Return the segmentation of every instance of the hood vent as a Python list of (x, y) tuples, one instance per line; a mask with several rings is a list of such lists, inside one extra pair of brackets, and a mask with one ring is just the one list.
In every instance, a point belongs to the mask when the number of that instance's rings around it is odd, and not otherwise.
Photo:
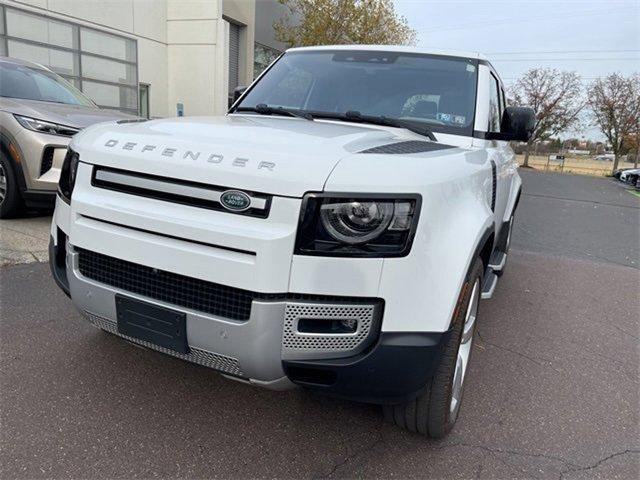
[(403, 141), (379, 146), (367, 149), (358, 153), (379, 154), (409, 154), (429, 152), (453, 148), (456, 148), (453, 146), (430, 142), (415, 140), (408, 141)]

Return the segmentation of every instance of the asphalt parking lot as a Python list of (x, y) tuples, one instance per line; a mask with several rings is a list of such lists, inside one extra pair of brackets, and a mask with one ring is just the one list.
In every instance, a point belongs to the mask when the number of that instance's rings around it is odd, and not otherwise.
[[(301, 391), (279, 392), (264, 391), (225, 379), (210, 370), (133, 346), (88, 325), (52, 282), (46, 262), (0, 267), (0, 371), (1, 379), (0, 478), (132, 478), (136, 477), (297, 478), (559, 478), (639, 478), (640, 468), (640, 200), (609, 179), (523, 172), (524, 186), (509, 263), (493, 299), (481, 304), (479, 330), (460, 419), (450, 437), (434, 443), (384, 423), (377, 407), (324, 398)], [(19, 231), (21, 223), (1, 223)]]

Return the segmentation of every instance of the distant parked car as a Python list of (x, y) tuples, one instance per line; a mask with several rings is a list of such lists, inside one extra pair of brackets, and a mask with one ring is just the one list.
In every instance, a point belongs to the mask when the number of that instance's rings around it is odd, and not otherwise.
[(0, 218), (8, 218), (18, 215), (25, 205), (31, 207), (53, 207), (60, 171), (70, 138), (82, 128), (101, 122), (133, 117), (120, 112), (103, 110), (63, 78), (43, 66), (29, 62), (0, 56)]
[(640, 169), (628, 169), (621, 173), (619, 180), (633, 186), (635, 186), (640, 175)]
[(613, 172), (612, 176), (617, 179), (620, 180), (621, 175), (626, 171), (632, 170), (629, 168), (620, 168), (622, 169), (618, 169)]

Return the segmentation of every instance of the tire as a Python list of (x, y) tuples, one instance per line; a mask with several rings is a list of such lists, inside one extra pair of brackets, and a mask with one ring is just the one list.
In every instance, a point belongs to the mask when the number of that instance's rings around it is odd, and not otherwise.
[[(445, 345), (438, 364), (423, 393), (415, 399), (404, 404), (383, 406), (384, 417), (401, 428), (435, 439), (445, 437), (454, 426), (459, 414), (465, 378), (469, 363), (475, 331), (478, 307), (481, 292), (484, 267), (481, 259), (476, 259), (466, 280), (459, 298), (455, 316), (452, 323), (452, 333)], [(467, 357), (464, 366), (458, 362), (459, 358)]]
[(19, 190), (16, 176), (12, 165), (4, 154), (0, 152), (0, 219), (14, 218), (22, 212), (23, 208), (23, 202)]

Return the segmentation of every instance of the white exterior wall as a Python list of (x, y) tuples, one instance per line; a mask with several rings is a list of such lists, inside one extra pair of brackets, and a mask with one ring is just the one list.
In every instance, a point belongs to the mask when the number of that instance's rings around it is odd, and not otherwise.
[(176, 116), (176, 103), (181, 102), (184, 106), (185, 115), (208, 115), (225, 113), (227, 104), (227, 96), (224, 65), (227, 44), (222, 16), (222, 0), (0, 0), (3, 4), (88, 26), (137, 40), (138, 52), (138, 82), (150, 85), (150, 116), (155, 117)]
[(225, 113), (226, 108), (226, 94), (223, 87), (223, 74), (222, 49), (225, 45), (220, 43), (219, 32), (224, 30), (221, 12), (221, 0), (212, 0), (208, 2), (193, 0), (167, 0), (167, 19), (168, 67), (170, 81), (168, 95), (169, 108), (175, 109), (176, 102), (184, 103), (185, 115), (200, 115)]

